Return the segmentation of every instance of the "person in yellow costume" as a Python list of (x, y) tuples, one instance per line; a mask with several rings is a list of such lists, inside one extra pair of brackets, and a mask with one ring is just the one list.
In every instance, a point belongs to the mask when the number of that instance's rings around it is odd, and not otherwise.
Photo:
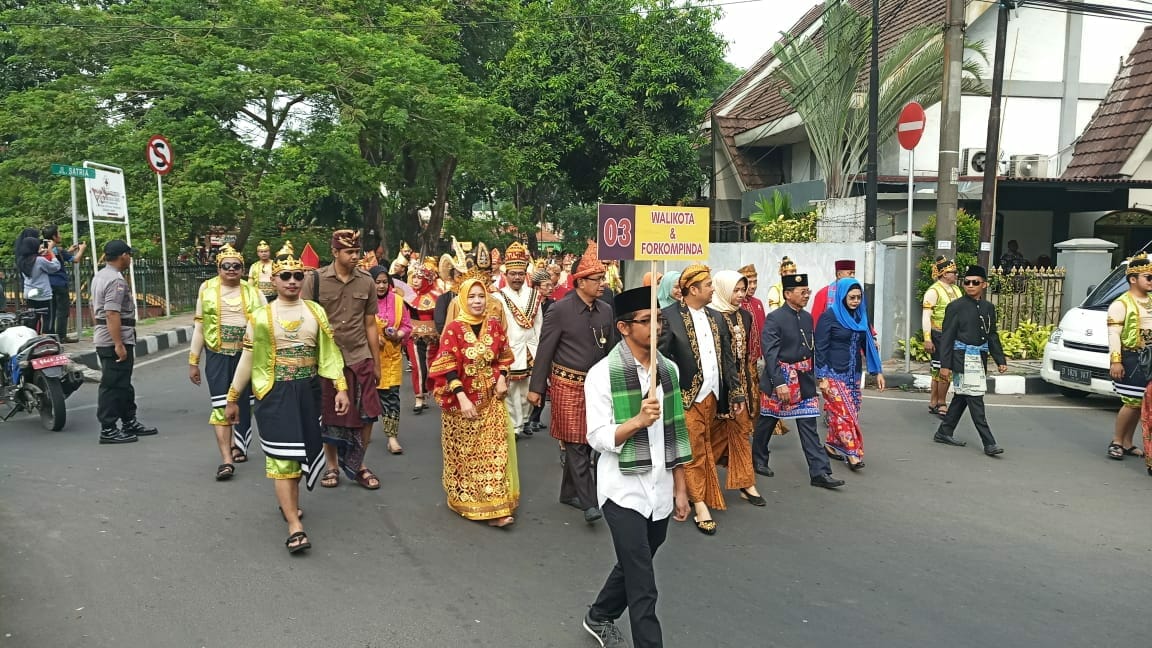
[(334, 409), (339, 414), (345, 414), (350, 406), (342, 356), (323, 308), (319, 304), (300, 298), (305, 276), (304, 266), (289, 253), (277, 259), (273, 274), (273, 282), (277, 290), (277, 299), (252, 312), (243, 340), (243, 352), (227, 396), (226, 417), (233, 424), (239, 420), (239, 402), (249, 383), (256, 398), (255, 417), (259, 427), (267, 477), (274, 480), (275, 490), (281, 513), (288, 525), (289, 537), (284, 543), (291, 554), (312, 547), (300, 521), (303, 511), (299, 509), (299, 485), (302, 476), (311, 491), (326, 467), (320, 424), (320, 377), (332, 380), (335, 386)]
[(948, 412), (947, 397), (951, 381), (939, 379), (940, 359), (941, 350), (938, 348), (942, 337), (944, 314), (948, 305), (963, 296), (963, 292), (957, 284), (957, 267), (954, 261), (942, 255), (936, 257), (932, 267), (932, 277), (937, 280), (925, 291), (922, 304), (922, 330), (925, 350), (931, 355), (931, 371), (932, 379), (928, 411), (943, 418)]
[(1128, 259), (1126, 274), (1128, 290), (1115, 299), (1107, 310), (1107, 321), (1110, 368), (1114, 391), (1120, 396), (1122, 405), (1116, 417), (1113, 438), (1108, 447), (1108, 457), (1119, 461), (1126, 456), (1144, 457), (1145, 452), (1133, 443), (1135, 427), (1141, 418), (1142, 402), (1149, 379), (1140, 361), (1140, 355), (1152, 346), (1152, 271), (1152, 260), (1143, 252)]
[(226, 243), (217, 256), (218, 275), (203, 282), (199, 289), (194, 320), (194, 328), (189, 356), (189, 378), (194, 385), (201, 385), (200, 355), (205, 354), (205, 370), (212, 406), (209, 422), (214, 428), (222, 462), (216, 469), (217, 481), (233, 477), (236, 463), (247, 462), (247, 451), (251, 438), (250, 394), (245, 391), (240, 406), (240, 416), (237, 425), (229, 425), (224, 412), (227, 392), (239, 363), (243, 336), (251, 313), (266, 303), (264, 296), (250, 283), (243, 281), (244, 260), (242, 254)]
[(273, 262), (270, 246), (262, 239), (257, 246), (258, 261), (254, 262), (249, 269), (248, 276), (250, 285), (258, 289), (265, 297), (267, 302), (276, 298), (276, 290), (272, 282)]
[[(765, 309), (766, 313), (770, 312), (783, 305), (784, 301), (783, 294), (782, 279), (770, 286), (767, 292), (765, 304)], [(780, 277), (797, 274), (798, 269), (795, 263), (788, 257), (784, 255), (779, 266), (779, 273)]]

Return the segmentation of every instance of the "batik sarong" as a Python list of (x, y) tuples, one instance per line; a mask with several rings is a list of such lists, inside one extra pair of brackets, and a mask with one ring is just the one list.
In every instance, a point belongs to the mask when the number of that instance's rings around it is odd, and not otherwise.
[(778, 399), (775, 393), (761, 393), (760, 405), (761, 409), (761, 415), (781, 419), (817, 418), (820, 413), (818, 395), (805, 399), (802, 395), (799, 379), (799, 373), (810, 373), (814, 370), (811, 358), (795, 363), (778, 362), (789, 392), (790, 402), (786, 403)]
[(826, 444), (845, 456), (863, 458), (863, 443), (859, 417), (861, 402), (860, 375), (830, 373), (828, 377), (828, 392), (825, 396), (824, 412), (828, 430)]
[(514, 440), (508, 415), (502, 400), (491, 399), (482, 402), (478, 407), (478, 417), (468, 420), (458, 412), (446, 410), (442, 412), (442, 429), (443, 465), (442, 482), (449, 508), (470, 520), (493, 520), (512, 515), (518, 507), (520, 494)]

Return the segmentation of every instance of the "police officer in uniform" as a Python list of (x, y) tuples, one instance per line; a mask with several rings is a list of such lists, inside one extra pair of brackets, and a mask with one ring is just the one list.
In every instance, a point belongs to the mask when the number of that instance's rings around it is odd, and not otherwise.
[[(96, 322), (94, 341), (102, 372), (98, 395), (97, 417), (101, 425), (99, 443), (104, 444), (120, 444), (138, 441), (138, 436), (157, 435), (157, 429), (143, 426), (136, 418), (137, 409), (132, 378), (134, 357), (136, 310), (132, 292), (122, 273), (129, 268), (135, 250), (121, 240), (111, 240), (104, 246), (105, 266), (96, 273), (92, 283), (92, 306)], [(122, 421), (122, 426), (118, 428), (117, 421)]]

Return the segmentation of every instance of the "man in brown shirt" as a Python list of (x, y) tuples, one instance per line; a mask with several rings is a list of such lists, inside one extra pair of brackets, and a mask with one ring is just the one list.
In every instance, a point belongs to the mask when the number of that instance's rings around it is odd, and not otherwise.
[(592, 243), (572, 267), (573, 291), (552, 305), (544, 319), (529, 386), (528, 400), (534, 406), (541, 406), (546, 388), (551, 402), (551, 434), (562, 444), (564, 469), (560, 498), (561, 502), (584, 511), (584, 520), (591, 524), (603, 516), (597, 505), (594, 465), (591, 447), (587, 444), (584, 386), (587, 371), (608, 353), (617, 340), (612, 306), (599, 298), (604, 292), (606, 268), (598, 258), (596, 244)]
[(351, 479), (370, 490), (379, 489), (380, 481), (363, 463), (375, 420), (383, 414), (376, 388), (379, 378), (379, 345), (376, 318), (378, 307), (375, 285), (370, 275), (358, 267), (360, 252), (359, 232), (344, 229), (334, 232), (331, 244), (334, 262), (307, 275), (302, 293), (306, 298), (317, 302), (326, 311), (335, 341), (343, 356), (350, 406), (345, 413), (339, 415), (332, 406), (336, 390), (332, 380), (321, 379), (325, 451), (328, 468), (322, 477), (321, 486), (330, 488), (339, 484), (338, 464)]

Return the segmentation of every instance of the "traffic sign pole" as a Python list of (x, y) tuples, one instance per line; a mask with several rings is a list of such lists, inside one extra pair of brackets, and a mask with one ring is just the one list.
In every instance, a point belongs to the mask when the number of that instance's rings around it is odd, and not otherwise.
[(146, 152), (146, 160), (152, 170), (156, 173), (158, 193), (159, 215), (162, 252), (162, 265), (164, 276), (165, 317), (170, 317), (171, 313), (167, 254), (165, 221), (162, 184), (162, 176), (170, 172), (174, 159), (171, 144), (162, 135), (155, 135), (149, 140)]
[[(82, 330), (82, 302), (80, 272), (80, 263), (72, 263), (73, 270), (76, 302), (76, 337), (78, 341), (81, 338)], [(77, 187), (76, 176), (72, 175), (70, 179), (71, 203), (71, 211), (73, 242), (74, 247), (79, 244), (80, 238), (78, 227), (77, 192)]]
[(909, 152), (908, 177), (908, 188), (906, 234), (906, 271), (907, 287), (905, 317), (907, 324), (905, 343), (905, 373), (910, 372), (911, 348), (914, 332), (913, 291), (916, 284), (913, 279), (913, 256), (912, 235), (914, 203), (914, 151), (924, 132), (926, 121), (926, 115), (921, 105), (916, 102), (909, 102), (902, 110), (897, 123), (897, 139), (901, 146)]
[(168, 258), (166, 244), (166, 237), (164, 207), (162, 184), (162, 176), (158, 172), (156, 175), (158, 191), (159, 205), (160, 234), (161, 238), (162, 254), (162, 263), (164, 279), (165, 315), (171, 317), (168, 268)]
[(908, 324), (907, 339), (905, 346), (905, 373), (910, 373), (911, 343), (913, 335), (913, 287), (917, 283), (913, 281), (912, 236), (914, 200), (914, 149), (909, 149), (908, 187), (906, 240), (906, 272), (908, 279), (908, 287), (906, 303), (906, 312), (909, 320)]

